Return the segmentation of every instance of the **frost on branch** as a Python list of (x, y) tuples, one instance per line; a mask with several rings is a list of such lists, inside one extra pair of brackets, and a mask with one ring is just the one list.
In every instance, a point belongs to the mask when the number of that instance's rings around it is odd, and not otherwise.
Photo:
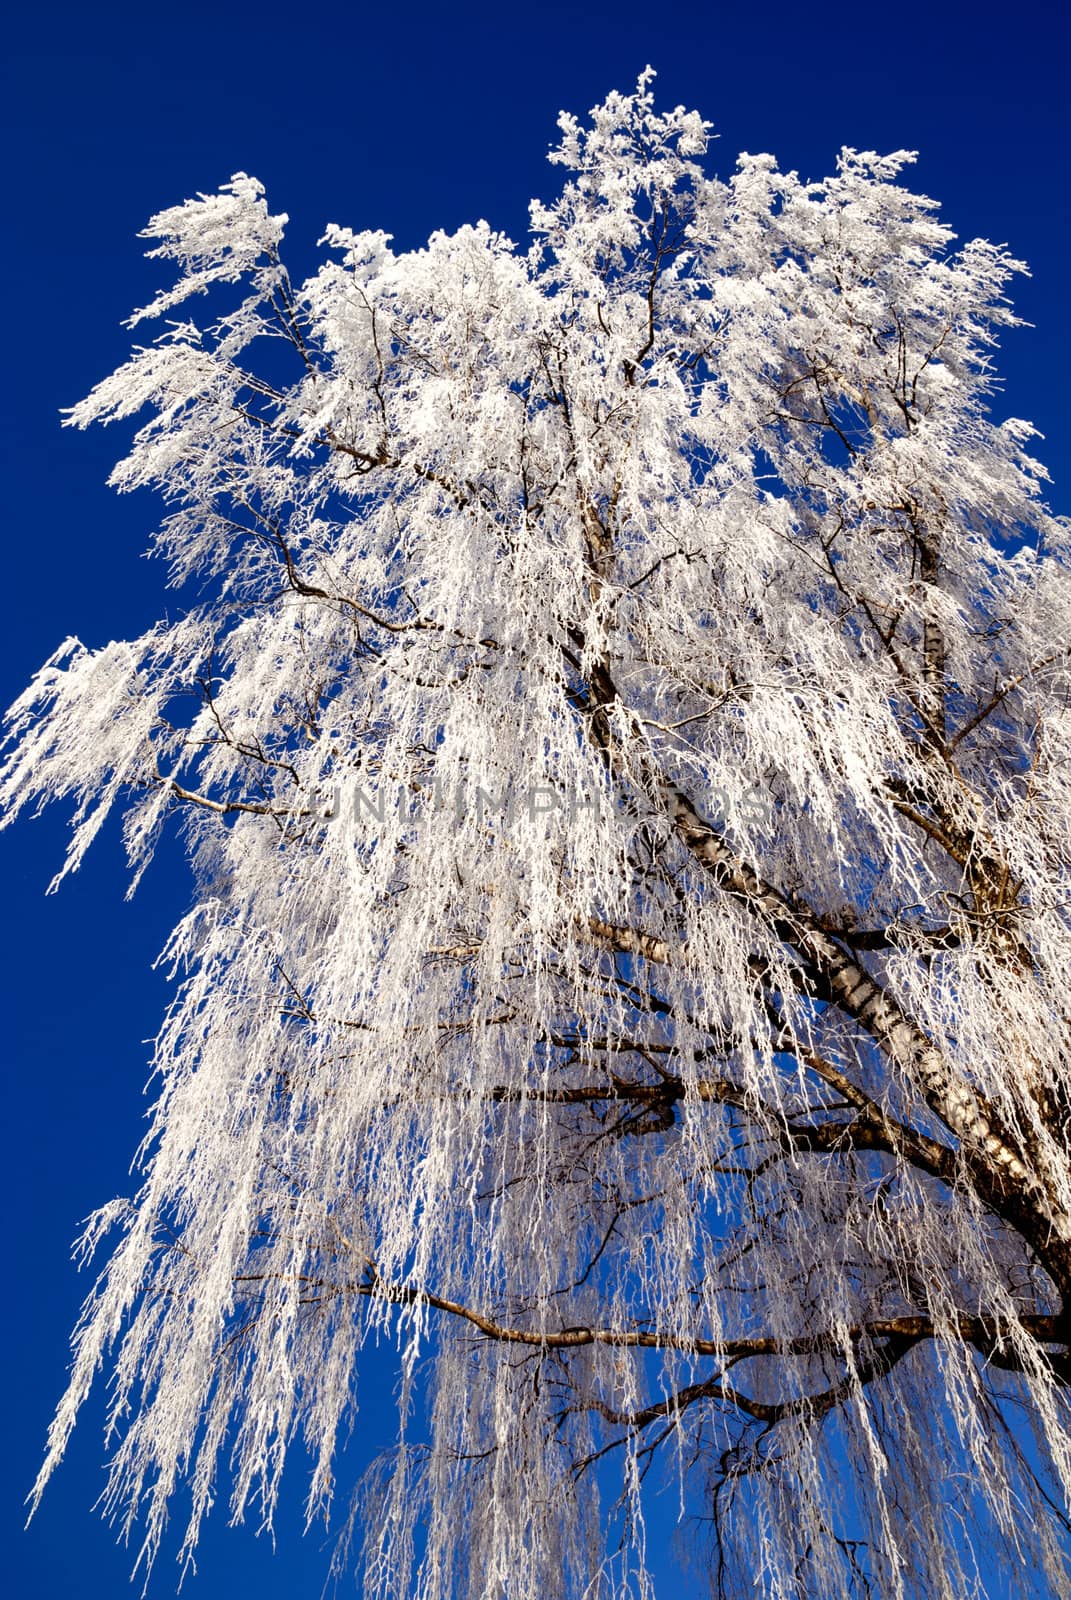
[(684, 1514), (710, 1519), (715, 1588), (780, 1596), (969, 1596), (999, 1558), (1030, 1597), (1066, 1585), (1071, 1262), (1069, 530), (1044, 507), (1028, 424), (994, 418), (993, 352), (1017, 261), (982, 241), (963, 245), (900, 180), (909, 155), (843, 152), (831, 179), (805, 184), (766, 155), (744, 156), (726, 182), (702, 165), (710, 126), (684, 109), (658, 113), (646, 73), (636, 90), (562, 125), (560, 196), (531, 210), (535, 243), (524, 253), (483, 222), (399, 256), (385, 234), (329, 227), (322, 270), (296, 287), (279, 257), (282, 227), (249, 177), (158, 215), (148, 232), (181, 275), (138, 319), (189, 310), (69, 414), (75, 424), (140, 417), (113, 484), (158, 490), (165, 511), (154, 544), (192, 608), (133, 643), (63, 647), (13, 709), (1, 793), (6, 814), (68, 796), (75, 806), (72, 868), (111, 805), (122, 805), (135, 872), (176, 817), (199, 895), (168, 947), (177, 989), (156, 1046), (159, 1093), (136, 1196), (91, 1224), (123, 1230), (78, 1326), (72, 1384), (53, 1425), (43, 1488), (101, 1359), (114, 1352), (109, 1508), (155, 1552), (173, 1491), (192, 1493), (187, 1556), (228, 1461), (232, 1512), (273, 1507), (286, 1458), (311, 1463), (309, 1518), (329, 1510), (370, 1337), (391, 1330), (403, 1370), (398, 1448), (370, 1473), (347, 1513), (370, 1597), (647, 1595), (643, 1485), (669, 1480)]

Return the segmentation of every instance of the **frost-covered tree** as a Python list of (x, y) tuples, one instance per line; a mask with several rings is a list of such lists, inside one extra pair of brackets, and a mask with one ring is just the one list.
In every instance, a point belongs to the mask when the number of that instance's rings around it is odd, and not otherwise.
[(68, 640), (13, 709), (2, 793), (8, 816), (53, 798), (74, 802), (70, 871), (117, 805), (136, 877), (176, 818), (199, 886), (167, 949), (178, 983), (155, 1053), (160, 1090), (136, 1195), (103, 1208), (86, 1235), (120, 1234), (82, 1318), (40, 1485), (58, 1463), (95, 1370), (112, 1350), (114, 1439), (107, 1503), (155, 1548), (179, 1484), (193, 1494), (187, 1554), (227, 1467), (235, 1511), (261, 1496), (269, 1519), (287, 1457), (311, 1463), (310, 1518), (328, 1509), (369, 1341), (390, 1329), (399, 1349), (399, 1444), (343, 1505), (367, 1597), (648, 1595), (644, 1481), (700, 1521), (711, 1582), (724, 1595), (954, 1597), (983, 1593), (999, 1559), (1008, 1593), (1067, 1593), (1071, 1270), (1071, 571), (1068, 528), (1045, 509), (1026, 422), (994, 419), (993, 354), (1015, 260), (981, 240), (964, 246), (898, 178), (910, 155), (845, 152), (821, 184), (746, 155), (727, 182), (706, 174), (707, 124), (692, 112), (655, 110), (646, 73), (635, 91), (560, 124), (561, 195), (534, 207), (527, 251), (482, 223), (397, 255), (383, 233), (328, 228), (329, 261), (298, 287), (279, 255), (284, 225), (247, 175), (155, 217), (146, 233), (178, 279), (131, 321), (165, 317), (165, 330), (69, 414), (75, 426), (147, 414), (111, 482), (156, 490), (167, 507), (154, 542), (188, 601), (142, 638), (93, 650)]

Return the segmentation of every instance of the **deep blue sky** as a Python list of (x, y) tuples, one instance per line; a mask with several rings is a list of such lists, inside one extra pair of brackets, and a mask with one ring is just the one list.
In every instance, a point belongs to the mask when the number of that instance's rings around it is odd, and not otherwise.
[[(1001, 409), (1040, 425), (1057, 509), (1071, 510), (1068, 392), (1067, 28), (1055, 4), (891, 6), (809, 4), (541, 3), (509, 16), (500, 6), (411, 4), (399, 13), (338, 5), (277, 7), (269, 0), (181, 8), (57, 3), (9, 17), (0, 113), (5, 141), (2, 498), (7, 511), (0, 700), (5, 706), (67, 633), (94, 645), (143, 631), (164, 607), (161, 570), (138, 559), (156, 513), (145, 495), (119, 501), (103, 486), (121, 435), (60, 433), (57, 415), (123, 359), (129, 338), (118, 325), (156, 281), (134, 237), (152, 212), (246, 169), (266, 183), (272, 209), (289, 211), (293, 268), (308, 271), (325, 222), (388, 229), (403, 247), (481, 217), (523, 239), (527, 199), (557, 182), (544, 160), (559, 108), (582, 112), (652, 62), (665, 101), (693, 105), (716, 123), (715, 163), (728, 172), (738, 150), (770, 150), (807, 178), (824, 175), (841, 145), (921, 150), (911, 182), (939, 199), (956, 231), (1008, 242), (1033, 268), (1015, 298), (1035, 327), (1009, 335), (999, 363), (1008, 383)], [(99, 842), (79, 876), (46, 901), (43, 891), (63, 851), (60, 818), (48, 816), (0, 838), (5, 905), (0, 970), (6, 1026), (7, 1186), (4, 1449), (0, 1454), (1, 1569), (17, 1597), (123, 1596), (131, 1561), (89, 1508), (100, 1486), (99, 1407), (90, 1411), (30, 1533), (21, 1532), (21, 1501), (36, 1468), (43, 1431), (63, 1381), (67, 1333), (84, 1290), (67, 1257), (78, 1219), (128, 1185), (127, 1164), (141, 1133), (147, 1039), (156, 1029), (167, 991), (148, 966), (189, 895), (180, 864), (162, 860), (128, 906), (115, 833)], [(264, 1598), (317, 1596), (326, 1564), (316, 1537), (301, 1543), (284, 1516), (278, 1553), (216, 1517), (188, 1600), (216, 1600), (249, 1587)], [(165, 1557), (150, 1592), (172, 1593), (176, 1572)], [(370, 1407), (371, 1433), (382, 1431), (382, 1407)]]

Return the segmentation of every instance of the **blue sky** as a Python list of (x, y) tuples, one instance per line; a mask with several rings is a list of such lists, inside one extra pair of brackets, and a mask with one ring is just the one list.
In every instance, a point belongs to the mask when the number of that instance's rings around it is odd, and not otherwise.
[[(1068, 25), (1039, 1), (850, 8), (825, 4), (543, 3), (509, 15), (501, 6), (412, 4), (392, 15), (367, 6), (276, 7), (270, 0), (170, 8), (58, 2), (9, 16), (0, 111), (5, 159), (2, 467), (8, 524), (0, 653), (0, 700), (7, 705), (62, 637), (75, 632), (90, 646), (141, 632), (165, 607), (161, 570), (139, 559), (156, 512), (147, 496), (117, 500), (103, 483), (122, 441), (118, 433), (62, 434), (57, 414), (121, 361), (129, 342), (119, 323), (157, 281), (135, 236), (152, 212), (246, 169), (266, 183), (272, 209), (289, 212), (292, 271), (310, 271), (325, 222), (388, 229), (401, 247), (481, 217), (523, 240), (529, 196), (553, 191), (557, 174), (544, 163), (559, 108), (582, 112), (652, 62), (665, 101), (693, 105), (715, 122), (714, 164), (728, 172), (739, 150), (767, 150), (808, 178), (824, 175), (841, 145), (921, 150), (911, 182), (942, 201), (944, 218), (960, 233), (1006, 241), (1033, 269), (1016, 287), (1016, 306), (1036, 326), (1008, 335), (999, 363), (1007, 384), (1001, 412), (1032, 418), (1048, 438), (1038, 449), (1055, 476), (1054, 506), (1070, 511), (1067, 130)], [(3, 1567), (11, 1594), (45, 1600), (127, 1594), (131, 1558), (89, 1508), (100, 1488), (100, 1404), (90, 1408), (34, 1526), (23, 1534), (21, 1500), (35, 1472), (44, 1429), (63, 1380), (68, 1331), (85, 1288), (67, 1258), (78, 1219), (129, 1184), (127, 1165), (143, 1129), (146, 1050), (167, 996), (150, 963), (190, 895), (180, 862), (165, 854), (128, 906), (118, 840), (109, 832), (57, 897), (43, 896), (64, 847), (61, 818), (51, 815), (0, 837), (8, 1201), (4, 1350), (6, 1447), (0, 1460)], [(188, 1600), (213, 1600), (247, 1586), (264, 1598), (318, 1595), (327, 1564), (320, 1537), (297, 1538), (294, 1493), (280, 1520), (278, 1550), (215, 1517)], [(387, 1436), (383, 1372), (366, 1415), (369, 1445)], [(165, 1554), (150, 1593), (173, 1593), (176, 1573)]]

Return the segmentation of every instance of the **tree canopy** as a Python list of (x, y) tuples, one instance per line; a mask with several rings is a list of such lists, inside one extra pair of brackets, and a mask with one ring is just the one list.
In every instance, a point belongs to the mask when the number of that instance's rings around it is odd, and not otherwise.
[(746, 154), (726, 181), (704, 164), (710, 126), (694, 112), (656, 110), (649, 75), (560, 131), (558, 198), (533, 205), (527, 250), (481, 222), (399, 254), (384, 233), (329, 226), (325, 265), (298, 286), (280, 254), (285, 223), (248, 175), (155, 216), (145, 234), (176, 277), (130, 324), (164, 318), (164, 329), (69, 414), (73, 425), (141, 418), (114, 487), (153, 489), (166, 507), (153, 542), (184, 602), (142, 638), (91, 650), (67, 640), (12, 709), (0, 793), (6, 817), (55, 798), (74, 804), (69, 872), (117, 806), (136, 880), (176, 818), (198, 889), (167, 950), (177, 987), (155, 1047), (159, 1089), (136, 1194), (97, 1213), (84, 1244), (119, 1234), (85, 1309), (38, 1492), (58, 1462), (98, 1366), (112, 1360), (109, 1505), (154, 1554), (175, 1490), (189, 1484), (188, 1555), (229, 1464), (231, 1506), (274, 1505), (287, 1457), (310, 1461), (309, 1518), (331, 1509), (340, 1445), (361, 1400), (362, 1350), (388, 1326), (399, 1341), (399, 1441), (343, 1507), (368, 1597), (648, 1595), (645, 1487), (665, 1483), (710, 1536), (705, 1561), (716, 1592), (836, 1600), (981, 1594), (999, 1557), (1008, 1593), (1066, 1592), (1071, 1472), (1071, 1014), (1071, 581), (1068, 526), (1048, 511), (1027, 422), (997, 418), (993, 357), (1017, 263), (1003, 248), (955, 236), (900, 179), (911, 154), (845, 151), (822, 183)]

